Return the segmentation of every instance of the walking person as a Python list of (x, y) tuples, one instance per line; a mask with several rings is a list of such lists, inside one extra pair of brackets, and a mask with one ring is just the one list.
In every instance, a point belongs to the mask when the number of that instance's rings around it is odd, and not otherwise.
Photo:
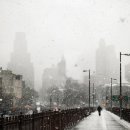
[(99, 114), (100, 117), (102, 109), (102, 108), (103, 107), (99, 106), (98, 105), (97, 110)]

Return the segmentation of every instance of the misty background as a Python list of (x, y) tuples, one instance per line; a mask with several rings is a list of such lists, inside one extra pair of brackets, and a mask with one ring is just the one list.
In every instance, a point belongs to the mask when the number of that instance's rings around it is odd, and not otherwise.
[[(67, 64), (67, 75), (72, 77), (76, 79), (82, 80), (83, 74), (81, 70), (91, 68), (89, 69), (95, 70), (95, 60), (96, 50), (99, 45), (100, 39), (104, 39), (107, 45), (111, 44), (115, 46), (117, 55), (119, 58), (119, 52), (128, 53), (130, 52), (130, 0), (36, 0), (0, 0), (0, 65), (6, 69), (8, 62), (10, 61), (11, 55), (14, 49), (14, 44), (15, 36), (16, 32), (25, 32), (27, 41), (28, 51), (31, 56), (31, 60), (34, 66), (35, 76), (35, 88), (38, 89), (41, 87), (42, 83), (41, 79), (42, 79), (43, 70), (56, 64), (61, 60), (62, 56), (64, 56), (66, 60)], [(130, 61), (130, 58), (123, 58), (123, 62), (127, 62)]]

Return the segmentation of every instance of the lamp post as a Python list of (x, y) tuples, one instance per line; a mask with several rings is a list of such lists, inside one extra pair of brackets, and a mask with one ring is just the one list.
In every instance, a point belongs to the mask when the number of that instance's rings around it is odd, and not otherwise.
[(90, 69), (88, 70), (83, 70), (83, 72), (89, 72), (89, 113), (90, 111)]
[(51, 96), (53, 95), (50, 95), (50, 111), (52, 107), (52, 97)]
[[(50, 102), (50, 109), (51, 111), (54, 106), (53, 105), (53, 95), (55, 99), (56, 94), (56, 90), (52, 90), (50, 96), (50, 100), (49, 98)], [(59, 104), (59, 96), (57, 94), (57, 100), (56, 98), (57, 102), (56, 100), (57, 104), (57, 108)]]
[[(3, 101), (2, 97), (1, 99), (0, 97), (0, 101), (1, 103)], [(1, 109), (2, 111), (2, 107), (0, 107), (0, 111)], [(0, 105), (1, 106), (2, 105), (0, 102)]]
[(121, 62), (122, 62), (121, 56), (123, 55), (128, 56), (130, 56), (130, 54), (122, 54), (120, 51), (120, 118), (122, 118), (122, 66)]
[(95, 93), (94, 91), (95, 94), (94, 99), (95, 107), (97, 107), (96, 100), (97, 102), (96, 93), (96, 88), (94, 88)]
[(118, 80), (116, 79), (111, 78), (111, 111), (112, 109), (112, 81), (114, 80)]
[(94, 108), (94, 101), (95, 91), (94, 82), (93, 84), (93, 110)]

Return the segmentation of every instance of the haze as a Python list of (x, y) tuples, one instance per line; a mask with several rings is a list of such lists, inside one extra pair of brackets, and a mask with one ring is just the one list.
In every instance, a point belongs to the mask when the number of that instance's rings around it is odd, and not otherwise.
[[(100, 39), (104, 39), (107, 44), (114, 44), (118, 55), (119, 51), (126, 52), (130, 52), (130, 0), (0, 0), (0, 61), (0, 65), (6, 68), (9, 61), (11, 52), (13, 52), (13, 48), (15, 35), (16, 32), (25, 32), (28, 45), (28, 51), (31, 55), (31, 59), (34, 65), (35, 73), (35, 84), (36, 88), (41, 88), (41, 76), (45, 68), (49, 67), (53, 64), (55, 64), (60, 60), (63, 55), (66, 59), (67, 63), (67, 75), (72, 77), (76, 79), (82, 79), (82, 70), (85, 68), (90, 68), (95, 70), (95, 52), (98, 46)], [(74, 67), (76, 63), (78, 67)]]

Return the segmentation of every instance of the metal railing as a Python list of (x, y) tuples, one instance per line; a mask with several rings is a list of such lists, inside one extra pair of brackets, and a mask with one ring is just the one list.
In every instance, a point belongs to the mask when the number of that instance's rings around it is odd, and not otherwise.
[[(34, 113), (31, 115), (22, 115), (22, 113), (18, 116), (7, 117), (5, 118), (2, 116), (0, 119), (0, 130), (62, 130), (73, 127), (76, 124), (84, 118), (88, 116), (91, 113), (87, 113), (89, 112), (89, 109), (87, 108), (75, 108), (77, 109), (72, 109), (57, 111), (48, 111), (40, 113)], [(93, 111), (91, 107), (91, 112)]]
[[(122, 108), (122, 119), (126, 120), (126, 121), (130, 122), (130, 109)], [(111, 111), (111, 109), (107, 109), (110, 111), (115, 114), (115, 115), (120, 116), (120, 108), (116, 107), (113, 107)]]

